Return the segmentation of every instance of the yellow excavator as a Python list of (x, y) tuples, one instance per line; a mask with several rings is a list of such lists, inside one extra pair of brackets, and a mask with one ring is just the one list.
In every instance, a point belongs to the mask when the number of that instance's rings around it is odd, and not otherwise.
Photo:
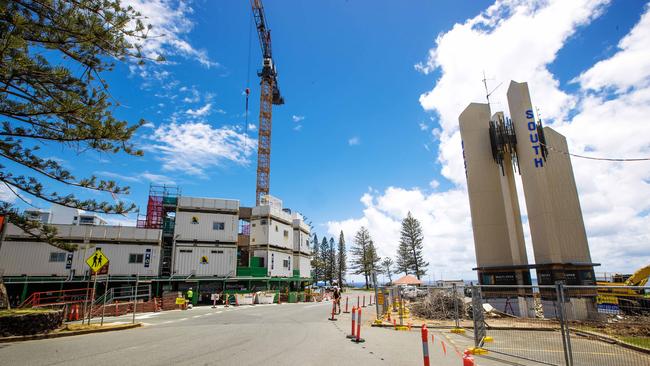
[(646, 314), (650, 313), (650, 293), (648, 288), (629, 288), (626, 286), (635, 286), (644, 287), (648, 282), (650, 275), (650, 264), (638, 270), (633, 275), (616, 274), (612, 276), (612, 281), (597, 281), (598, 288), (597, 291), (599, 306), (610, 307), (615, 310), (616, 307), (626, 314)]

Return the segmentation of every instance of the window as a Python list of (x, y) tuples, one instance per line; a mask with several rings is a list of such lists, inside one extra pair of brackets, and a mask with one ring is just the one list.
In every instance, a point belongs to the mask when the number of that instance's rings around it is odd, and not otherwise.
[(261, 219), (260, 222), (261, 225), (267, 225), (268, 223), (267, 219)]
[(144, 255), (142, 254), (130, 254), (129, 257), (129, 263), (143, 263), (144, 257)]
[(278, 227), (279, 226), (275, 225), (275, 231), (278, 232), (279, 230), (278, 231)]
[(66, 253), (55, 252), (51, 252), (50, 255), (50, 262), (65, 262), (66, 260)]
[(211, 253), (216, 254), (223, 254), (223, 250), (212, 250)]
[(224, 230), (225, 228), (225, 223), (223, 222), (213, 222), (213, 230)]
[(289, 260), (283, 260), (283, 266), (284, 268), (288, 268), (290, 267)]
[(288, 238), (289, 234), (289, 231), (288, 230), (284, 230), (284, 237), (287, 238)]
[(192, 250), (188, 249), (182, 249), (181, 248), (180, 253), (192, 253)]

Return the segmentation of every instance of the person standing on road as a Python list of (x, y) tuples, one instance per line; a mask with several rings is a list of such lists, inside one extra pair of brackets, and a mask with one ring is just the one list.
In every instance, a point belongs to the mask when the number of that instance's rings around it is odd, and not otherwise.
[(338, 307), (338, 314), (342, 313), (341, 312), (341, 303), (340, 305), (341, 293), (339, 287), (335, 287), (334, 290), (333, 294), (335, 305), (336, 306)]
[(190, 287), (187, 292), (186, 295), (188, 300), (188, 304), (190, 305), (192, 304), (193, 292), (191, 287)]

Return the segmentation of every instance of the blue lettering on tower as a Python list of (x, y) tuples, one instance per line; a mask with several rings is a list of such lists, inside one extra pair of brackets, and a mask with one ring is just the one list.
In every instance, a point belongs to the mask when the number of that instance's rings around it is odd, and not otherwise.
[[(537, 133), (537, 126), (534, 120), (534, 115), (532, 110), (526, 110), (525, 115), (527, 120), (528, 118), (527, 127), (529, 131), (529, 137), (532, 144), (532, 148), (536, 156), (540, 155), (539, 137)], [(536, 168), (544, 166), (544, 162), (542, 158), (534, 158), (534, 163)]]

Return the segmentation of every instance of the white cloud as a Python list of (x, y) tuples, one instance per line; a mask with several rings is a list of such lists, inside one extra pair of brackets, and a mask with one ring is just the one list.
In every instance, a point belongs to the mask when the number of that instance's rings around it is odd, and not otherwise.
[(200, 108), (196, 109), (189, 109), (184, 112), (193, 117), (204, 117), (210, 114), (211, 109), (212, 105), (211, 103), (207, 103), (207, 104)]
[(420, 122), (419, 125), (419, 127), (421, 131), (425, 131), (428, 130), (429, 126), (425, 123), (424, 122)]
[(395, 257), (399, 241), (401, 222), (409, 212), (422, 223), (425, 249), (425, 258), (430, 264), (428, 275), (439, 276), (442, 271), (447, 279), (462, 277), (468, 279), (472, 269), (462, 264), (475, 263), (474, 250), (467, 250), (472, 247), (472, 236), (468, 200), (465, 191), (458, 189), (428, 195), (418, 189), (406, 189), (390, 187), (383, 193), (372, 192), (364, 194), (361, 201), (364, 205), (363, 216), (359, 218), (340, 221), (331, 221), (327, 223), (327, 234), (335, 236), (342, 230), (350, 246), (356, 232), (361, 226), (365, 226), (369, 231), (381, 257)]
[(360, 144), (360, 140), (359, 137), (355, 137), (357, 136), (350, 138), (348, 141), (348, 145), (353, 146), (358, 145)]
[(437, 189), (440, 185), (440, 182), (438, 180), (434, 179), (429, 182), (429, 187), (433, 189)]
[[(616, 88), (619, 92), (634, 87), (647, 86), (650, 81), (650, 14), (646, 11), (639, 22), (628, 35), (625, 36), (618, 44), (619, 51), (613, 56), (597, 63), (590, 69), (583, 73), (573, 81), (578, 81), (582, 89), (588, 89), (597, 90), (608, 87)], [(646, 4), (646, 9), (650, 8), (650, 4)]]
[(169, 177), (164, 175), (151, 173), (147, 171), (138, 174), (132, 175), (125, 175), (113, 172), (107, 171), (99, 171), (94, 174), (122, 181), (133, 182), (139, 182), (146, 181), (157, 184), (177, 184), (173, 179)]
[(155, 128), (155, 124), (154, 124), (151, 122), (147, 122), (143, 124), (142, 127), (147, 128)]
[(297, 125), (292, 129), (295, 131), (301, 131), (303, 126), (301, 125)]
[(221, 165), (225, 162), (230, 162), (240, 165), (250, 164), (249, 158), (254, 153), (257, 141), (240, 132), (234, 127), (226, 126), (215, 128), (207, 123), (199, 122), (178, 123), (174, 122), (159, 126), (149, 138), (156, 142), (145, 147), (148, 151), (155, 151), (163, 162), (163, 169), (169, 171), (180, 171), (190, 175), (201, 176), (205, 175), (205, 169)]
[[(483, 69), (494, 81), (490, 87), (513, 80), (528, 81), (534, 104), (541, 108), (547, 123), (567, 137), (571, 152), (593, 156), (622, 157), (648, 157), (650, 153), (644, 122), (650, 114), (649, 55), (650, 39), (648, 7), (632, 31), (620, 41), (618, 52), (581, 73), (575, 80), (581, 87), (579, 93), (571, 94), (560, 89), (558, 79), (547, 69), (569, 38), (605, 10), (606, 1), (566, 1), (560, 0), (540, 2), (511, 0), (497, 2), (486, 11), (438, 36), (426, 62), (415, 67), (424, 73), (441, 72), (433, 89), (419, 97), (422, 108), (434, 112), (441, 127), (433, 132), (440, 142), (438, 159), (442, 166), (441, 173), (455, 185), (450, 190), (426, 194), (418, 189), (389, 188), (383, 193), (371, 192), (363, 195), (362, 202), (365, 207), (361, 215), (346, 220), (328, 222), (328, 232), (333, 235), (342, 229), (350, 239), (359, 225), (367, 226), (381, 250), (380, 255), (395, 255), (400, 220), (409, 209), (424, 225), (426, 254), (437, 277), (442, 270), (447, 278), (456, 277), (473, 278), (474, 250), (457, 115), (471, 102), (485, 100), (481, 83)], [(647, 246), (650, 236), (650, 163), (609, 163), (572, 158), (593, 261), (604, 264), (595, 271), (630, 271), (650, 261)], [(493, 110), (507, 110), (504, 87), (496, 90), (491, 98)], [(524, 218), (527, 245), (530, 249), (529, 229)], [(519, 184), (520, 199), (524, 195)]]
[(13, 203), (17, 198), (15, 194), (3, 183), (0, 183), (0, 201), (6, 202), (9, 203)]
[(144, 17), (143, 22), (153, 26), (145, 41), (132, 39), (132, 43), (140, 43), (145, 56), (154, 59), (161, 55), (165, 57), (178, 55), (187, 58), (194, 59), (207, 68), (219, 66), (219, 64), (209, 58), (205, 50), (194, 48), (185, 37), (192, 30), (194, 23), (188, 18), (193, 12), (187, 1), (155, 0), (122, 0), (122, 7), (131, 6)]
[[(479, 15), (461, 24), (457, 24), (449, 31), (438, 36), (425, 64), (415, 66), (426, 74), (438, 69), (442, 73), (434, 88), (419, 97), (423, 109), (437, 112), (441, 129), (439, 159), (443, 165), (442, 174), (456, 184), (466, 184), (461, 156), (460, 136), (458, 132), (458, 115), (470, 102), (486, 100), (481, 80), (484, 72), (498, 83), (503, 82), (506, 86), (510, 80), (527, 81), (534, 100), (543, 101), (543, 111), (546, 118), (556, 118), (564, 116), (575, 103), (575, 98), (559, 89), (559, 82), (550, 72), (547, 67), (555, 58), (567, 39), (574, 34), (578, 27), (586, 24), (602, 11), (604, 0), (554, 1), (542, 2), (512, 0), (497, 2)], [(506, 108), (505, 91), (502, 87), (492, 96), (493, 106), (502, 109)]]
[(306, 118), (304, 116), (296, 115), (292, 115), (292, 120), (297, 123), (302, 121)]
[(248, 126), (248, 130), (252, 132), (255, 131), (256, 131), (257, 127), (255, 124), (251, 123), (249, 123)]

